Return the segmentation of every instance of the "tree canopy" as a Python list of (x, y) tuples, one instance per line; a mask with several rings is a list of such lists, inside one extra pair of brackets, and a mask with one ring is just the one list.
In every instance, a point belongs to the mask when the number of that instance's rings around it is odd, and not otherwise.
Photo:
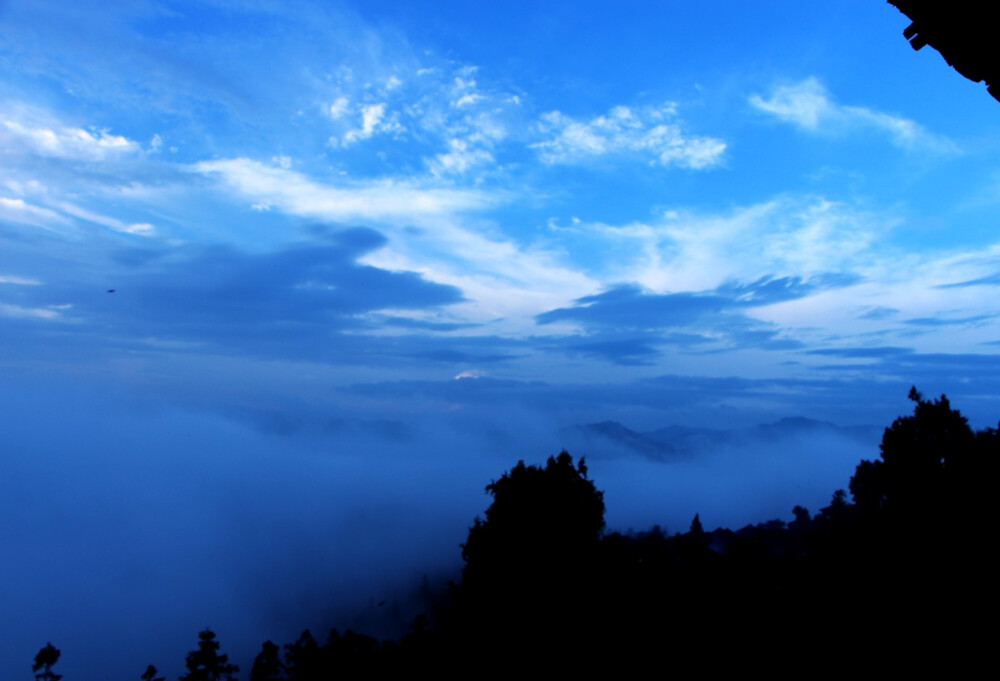
[(961, 494), (968, 493), (966, 477), (977, 467), (975, 454), (977, 437), (962, 414), (952, 408), (946, 395), (934, 400), (927, 400), (913, 387), (908, 396), (915, 404), (913, 415), (898, 418), (885, 430), (880, 448), (880, 460), (860, 462), (850, 482), (850, 491), (862, 512), (869, 514), (882, 510), (897, 514), (912, 514), (919, 510), (936, 514), (947, 513), (958, 487), (962, 488)]
[(239, 667), (228, 662), (228, 655), (218, 653), (220, 646), (213, 631), (207, 628), (199, 633), (198, 649), (188, 653), (186, 660), (187, 672), (179, 681), (236, 681), (236, 675), (239, 671)]
[(604, 529), (604, 496), (587, 477), (587, 470), (583, 458), (575, 466), (570, 455), (564, 451), (557, 457), (549, 457), (545, 466), (528, 466), (522, 461), (485, 488), (494, 499), (485, 513), (485, 520), (476, 519), (462, 548), (462, 556), (466, 563), (463, 577), (468, 583), (501, 575), (506, 580), (531, 573), (537, 578), (539, 566), (546, 566), (551, 573), (571, 568), (581, 556), (595, 548)]
[(60, 656), (60, 651), (49, 642), (36, 654), (32, 668), (36, 681), (59, 681), (63, 676), (53, 672), (52, 668), (58, 660)]

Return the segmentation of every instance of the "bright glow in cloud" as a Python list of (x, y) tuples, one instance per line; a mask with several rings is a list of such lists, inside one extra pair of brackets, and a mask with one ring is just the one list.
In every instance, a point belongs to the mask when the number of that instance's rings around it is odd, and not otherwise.
[(607, 115), (599, 116), (587, 122), (580, 122), (557, 111), (543, 114), (537, 128), (545, 140), (532, 145), (543, 162), (549, 164), (572, 164), (607, 155), (635, 154), (648, 158), (651, 163), (694, 169), (709, 168), (719, 163), (726, 148), (725, 142), (716, 138), (685, 135), (678, 123), (664, 122), (676, 118), (676, 105), (669, 103), (661, 107), (634, 111), (626, 106), (615, 106)]
[(776, 86), (767, 99), (756, 93), (748, 99), (753, 107), (782, 121), (814, 133), (838, 133), (859, 128), (872, 128), (886, 135), (892, 144), (908, 151), (930, 151), (940, 153), (958, 152), (958, 148), (950, 139), (931, 133), (912, 120), (859, 106), (842, 105), (836, 102), (817, 78), (811, 77), (797, 84)]

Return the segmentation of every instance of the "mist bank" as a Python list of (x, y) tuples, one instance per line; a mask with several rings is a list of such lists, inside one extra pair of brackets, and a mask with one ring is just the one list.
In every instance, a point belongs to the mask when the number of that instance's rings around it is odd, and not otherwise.
[(504, 404), (489, 413), (449, 413), (368, 421), (332, 414), (322, 421), (289, 412), (276, 428), (273, 408), (266, 420), (245, 410), (228, 413), (182, 406), (108, 383), (63, 380), (9, 384), (0, 402), (3, 423), (0, 542), (6, 555), (0, 606), (16, 627), (3, 638), (0, 665), (11, 677), (27, 672), (33, 652), (51, 639), (63, 653), (58, 671), (75, 680), (136, 677), (152, 662), (169, 678), (179, 675), (184, 654), (194, 647), (198, 630), (212, 626), (230, 657), (247, 670), (262, 640), (292, 641), (305, 626), (321, 632), (334, 626), (394, 637), (420, 607), (420, 585), (438, 587), (457, 574), (467, 529), (489, 503), (483, 487), (518, 461), (537, 462), (575, 444), (606, 499), (608, 530), (645, 529), (657, 523), (671, 532), (685, 530), (696, 512), (706, 527), (735, 527), (776, 517), (790, 519), (795, 504), (818, 510), (836, 488), (844, 487), (859, 459), (876, 455), (877, 449), (849, 437), (794, 434), (766, 441), (733, 443), (673, 461), (658, 461), (612, 443), (567, 443), (563, 428), (546, 414)]

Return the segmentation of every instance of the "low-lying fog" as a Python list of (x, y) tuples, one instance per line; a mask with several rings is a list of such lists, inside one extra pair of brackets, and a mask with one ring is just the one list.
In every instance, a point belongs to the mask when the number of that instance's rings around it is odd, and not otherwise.
[[(460, 570), (460, 545), (474, 517), (489, 505), (483, 487), (521, 459), (538, 464), (567, 445), (566, 431), (530, 413), (507, 409), (473, 422), (451, 415), (417, 424), (352, 425), (309, 431), (256, 427), (253, 422), (133, 402), (121, 393), (40, 389), (8, 393), (3, 399), (0, 545), (3, 549), (0, 607), (7, 625), (0, 648), (0, 668), (6, 678), (27, 677), (34, 654), (50, 640), (63, 654), (56, 668), (69, 681), (137, 678), (151, 662), (168, 678), (177, 678), (201, 628), (212, 627), (245, 678), (262, 641), (291, 642), (307, 626), (320, 638), (332, 626), (394, 636), (419, 605), (421, 581), (436, 589)], [(656, 462), (624, 446), (593, 441), (570, 454), (586, 455), (592, 478), (605, 493), (607, 528), (644, 530), (657, 523), (671, 532), (686, 530), (695, 512), (707, 527), (736, 527), (777, 517), (788, 520), (796, 503), (818, 512), (837, 487), (845, 487), (858, 460), (877, 456), (877, 444), (834, 434), (819, 440), (812, 434), (728, 445)]]

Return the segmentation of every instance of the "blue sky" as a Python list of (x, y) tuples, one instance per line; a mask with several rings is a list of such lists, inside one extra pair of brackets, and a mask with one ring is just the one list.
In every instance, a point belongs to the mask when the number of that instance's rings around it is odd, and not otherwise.
[[(957, 76), (932, 49), (915, 54), (899, 36), (905, 17), (877, 3), (845, 2), (826, 8), (779, 3), (691, 5), (684, 3), (424, 3), (410, 8), (396, 3), (116, 3), (98, 10), (74, 3), (7, 3), (3, 5), (0, 305), (8, 367), (55, 374), (114, 371), (116, 380), (148, 390), (211, 390), (200, 381), (224, 382), (234, 361), (245, 381), (257, 375), (266, 394), (269, 367), (288, 364), (327, 394), (383, 381), (449, 381), (458, 376), (552, 385), (621, 383), (667, 376), (739, 377), (753, 380), (919, 382), (932, 392), (964, 389), (977, 399), (992, 398), (999, 262), (993, 228), (998, 202), (996, 105), (978, 86)], [(925, 371), (940, 354), (971, 369), (938, 386)], [(726, 406), (727, 396), (714, 394), (701, 407)]]
[[(980, 427), (1000, 416), (1000, 236), (1000, 106), (978, 85), (959, 77), (931, 47), (915, 54), (901, 35), (907, 19), (880, 2), (310, 2), (26, 2), (0, 1), (0, 364), (10, 453), (26, 472), (28, 452), (48, 462), (51, 432), (67, 432), (61, 442), (89, 453), (134, 442), (134, 414), (156, 419), (161, 442), (184, 442), (194, 420), (212, 435), (186, 445), (211, 457), (233, 427), (267, 434), (271, 454), (326, 447), (344, 427), (361, 449), (372, 423), (426, 427), (422, 447), (500, 450), (499, 442), (552, 454), (557, 428), (611, 418), (641, 430), (676, 424), (729, 427), (800, 415), (847, 424), (886, 424), (905, 410), (911, 383), (932, 396), (943, 392)], [(454, 482), (474, 488), (534, 450), (489, 456)]]

